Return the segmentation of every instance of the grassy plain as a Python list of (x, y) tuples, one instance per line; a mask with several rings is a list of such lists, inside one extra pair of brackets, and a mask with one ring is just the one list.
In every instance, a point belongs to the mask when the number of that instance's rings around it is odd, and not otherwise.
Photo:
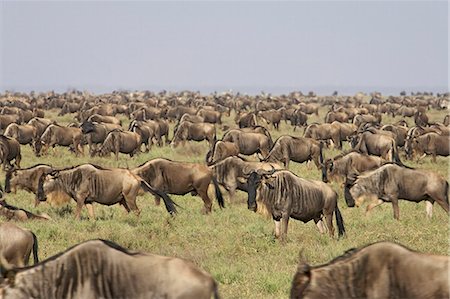
[[(84, 209), (82, 221), (76, 221), (73, 214), (75, 203), (71, 201), (67, 206), (53, 207), (45, 203), (34, 209), (32, 194), (21, 191), (5, 196), (9, 203), (35, 212), (45, 212), (52, 217), (52, 221), (32, 221), (18, 224), (34, 231), (39, 239), (40, 258), (44, 259), (79, 242), (95, 238), (109, 239), (130, 249), (186, 258), (212, 274), (219, 284), (220, 292), (223, 298), (288, 298), (291, 280), (296, 268), (300, 251), (311, 264), (323, 263), (351, 248), (382, 240), (396, 241), (419, 251), (440, 254), (449, 254), (449, 218), (439, 206), (435, 205), (433, 218), (429, 221), (425, 216), (425, 204), (400, 201), (400, 221), (393, 220), (392, 206), (385, 204), (376, 208), (369, 215), (365, 215), (365, 208), (347, 208), (344, 202), (342, 186), (333, 182), (332, 187), (340, 193), (339, 205), (345, 222), (347, 237), (339, 240), (320, 234), (312, 222), (305, 224), (291, 219), (289, 225), (288, 240), (283, 246), (273, 236), (273, 221), (246, 209), (246, 193), (238, 192), (233, 205), (226, 201), (226, 208), (221, 210), (215, 202), (213, 214), (205, 216), (200, 213), (202, 202), (200, 198), (189, 195), (172, 197), (182, 208), (176, 217), (170, 217), (162, 206), (155, 206), (151, 195), (145, 195), (138, 198), (138, 206), (143, 210), (139, 218), (132, 214), (127, 215), (122, 207), (116, 206), (107, 207), (94, 204), (97, 220), (88, 220)], [(29, 147), (22, 147), (23, 156), (22, 167), (27, 167), (39, 163), (46, 163), (63, 167), (89, 162), (112, 167), (134, 167), (152, 158), (161, 157), (184, 161), (203, 162), (207, 149), (206, 143), (190, 143), (185, 148), (153, 147), (150, 153), (144, 153), (132, 158), (121, 154), (118, 162), (111, 158), (91, 158), (87, 156), (77, 158), (65, 148), (58, 148), (55, 155), (51, 154), (36, 159)], [(419, 164), (407, 160), (406, 165), (434, 170), (444, 176), (448, 176), (449, 158), (438, 157), (436, 164), (427, 158)], [(320, 173), (312, 164), (310, 169), (306, 165), (292, 162), (290, 170), (302, 177), (320, 180)], [(293, 132), (293, 128), (283, 122), (280, 131), (271, 130), (274, 139), (283, 134), (302, 135), (303, 129)], [(73, 115), (57, 117), (57, 111), (50, 111), (47, 116), (63, 124), (73, 121)], [(442, 121), (445, 112), (429, 111), (430, 121)], [(307, 122), (322, 121), (327, 108), (320, 108), (320, 118), (313, 116)], [(339, 151), (326, 149), (325, 157), (335, 156)], [(383, 116), (383, 123), (391, 123), (399, 119)], [(233, 116), (224, 120), (231, 125)], [(125, 125), (129, 122), (124, 118)], [(3, 182), (3, 172), (0, 176)]]

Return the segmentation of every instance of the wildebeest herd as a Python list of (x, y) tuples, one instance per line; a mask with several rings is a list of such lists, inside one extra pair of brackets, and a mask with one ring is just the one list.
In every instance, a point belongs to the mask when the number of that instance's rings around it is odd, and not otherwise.
[[(239, 206), (237, 190), (247, 193), (247, 209), (267, 215), (275, 222), (274, 231), (282, 246), (287, 242), (288, 225), (290, 218), (304, 222), (314, 221), (320, 233), (335, 237), (335, 218), (338, 240), (352, 234), (339, 208), (345, 201), (347, 207), (361, 206), (368, 199), (367, 211), (386, 202), (392, 204), (394, 218), (400, 221), (399, 200), (426, 202), (426, 215), (431, 218), (434, 201), (449, 214), (448, 181), (432, 169), (412, 168), (409, 163), (423, 160), (428, 154), (434, 164), (437, 156), (447, 157), (450, 151), (449, 103), (449, 94), (422, 93), (387, 97), (377, 93), (348, 96), (320, 96), (295, 92), (279, 96), (264, 94), (253, 96), (229, 93), (203, 95), (197, 92), (118, 92), (96, 95), (85, 92), (71, 91), (64, 93), (6, 93), (0, 96), (0, 158), (5, 176), (4, 198), (20, 189), (34, 194), (35, 206), (59, 194), (76, 201), (75, 218), (80, 220), (83, 207), (87, 209), (89, 218), (95, 220), (94, 203), (108, 206), (118, 204), (140, 216), (136, 198), (144, 192), (152, 193), (158, 206), (162, 200), (168, 213), (173, 216), (184, 211), (170, 196), (190, 194), (202, 198), (204, 215), (212, 213), (215, 200), (219, 209)], [(5, 221), (0, 227), (0, 298), (204, 298), (219, 297), (218, 285), (212, 276), (186, 260), (130, 251), (110, 241), (102, 240), (85, 241), (38, 264), (38, 239), (34, 233)], [(449, 257), (415, 252), (399, 244), (379, 242), (357, 249), (353, 249), (324, 265), (314, 266), (301, 262), (292, 282), (291, 298), (449, 298)], [(40, 164), (20, 168), (27, 157), (22, 155), (23, 147), (30, 147), (36, 157), (54, 156), (58, 147), (65, 147), (68, 155), (107, 158), (112, 152), (117, 162), (122, 154), (132, 158), (159, 148), (169, 151), (190, 146), (194, 142), (207, 142), (208, 150), (203, 153), (202, 163), (169, 160), (163, 156), (149, 160), (134, 168), (108, 167), (92, 163), (59, 166)], [(0, 204), (0, 217), (7, 221), (52, 220), (46, 213), (38, 214), (13, 206), (2, 200)], [(292, 172), (290, 162), (313, 164), (322, 174), (314, 179)], [(292, 135), (278, 134), (282, 125), (293, 127)], [(428, 115), (439, 110), (444, 117), (439, 121)], [(389, 123), (382, 119), (401, 115), (400, 121)], [(335, 157), (326, 157), (325, 151), (339, 150)], [(32, 251), (36, 265), (26, 266)], [(341, 182), (339, 190), (329, 182)], [(323, 121), (311, 122), (321, 116)]]

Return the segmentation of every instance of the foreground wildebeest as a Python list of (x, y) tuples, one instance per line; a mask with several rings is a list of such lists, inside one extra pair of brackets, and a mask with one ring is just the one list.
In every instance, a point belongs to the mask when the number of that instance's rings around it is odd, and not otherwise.
[(388, 161), (394, 161), (398, 163), (401, 163), (398, 153), (398, 150), (396, 142), (394, 138), (384, 134), (377, 134), (370, 131), (366, 131), (354, 138), (352, 144), (353, 150), (363, 154), (379, 156), (383, 158)]
[(174, 132), (174, 137), (172, 141), (172, 144), (175, 148), (181, 141), (183, 145), (187, 141), (191, 140), (196, 141), (200, 141), (207, 140), (211, 148), (216, 138), (216, 129), (214, 124), (206, 123), (193, 123), (188, 121), (184, 121), (176, 125)]
[(449, 203), (448, 196), (449, 186), (447, 181), (435, 172), (402, 167), (395, 164), (387, 164), (377, 169), (360, 175), (350, 175), (346, 180), (344, 190), (345, 199), (349, 207), (360, 206), (366, 197), (376, 198), (376, 202), (371, 204), (367, 207), (367, 211), (385, 202), (392, 202), (394, 213), (394, 219), (399, 219), (399, 210), (398, 201), (400, 199), (414, 202), (427, 201), (427, 216), (432, 217), (432, 206), (435, 201), (449, 214)]
[(320, 181), (308, 180), (298, 177), (289, 171), (285, 170), (277, 171), (274, 170), (270, 171), (255, 171), (251, 173), (248, 179), (248, 209), (257, 212), (257, 191), (259, 201), (267, 210), (275, 222), (275, 236), (284, 239), (287, 234), (289, 218), (299, 220), (305, 223), (313, 220), (317, 224), (320, 231), (323, 232), (322, 217), (324, 216), (330, 237), (334, 235), (334, 229), (332, 217), (334, 212), (335, 213), (339, 236), (344, 235), (345, 231), (343, 220), (337, 203), (338, 199), (337, 193), (325, 183)]
[(50, 220), (49, 216), (45, 214), (37, 215), (24, 209), (20, 208), (10, 205), (4, 200), (0, 200), (0, 215), (4, 218), (9, 221), (12, 220), (16, 221), (39, 220)]
[(239, 152), (244, 155), (251, 155), (256, 153), (260, 153), (264, 158), (268, 156), (272, 143), (270, 138), (264, 134), (260, 133), (246, 132), (236, 129), (232, 129), (225, 133), (221, 141), (236, 143), (239, 148)]
[(339, 298), (406, 298), (412, 299), (433, 298), (449, 298), (450, 282), (449, 275), (450, 257), (416, 252), (409, 249), (402, 245), (390, 242), (378, 242), (356, 249), (350, 249), (342, 255), (323, 265), (313, 266), (301, 262), (293, 279), (290, 294), (291, 299), (302, 298), (306, 299)]
[(15, 123), (11, 123), (6, 129), (4, 135), (15, 139), (21, 144), (24, 145), (28, 144), (32, 144), (33, 140), (36, 138), (37, 134), (36, 135), (37, 130), (34, 126), (30, 125), (19, 125)]
[(176, 212), (174, 204), (170, 198), (164, 193), (148, 185), (144, 180), (137, 176), (127, 169), (113, 168), (109, 169), (90, 164), (85, 164), (61, 170), (55, 170), (49, 174), (43, 174), (39, 180), (38, 193), (38, 199), (45, 202), (47, 193), (56, 192), (63, 192), (67, 194), (76, 201), (77, 205), (75, 216), (79, 220), (82, 208), (85, 204), (91, 218), (95, 219), (92, 203), (95, 202), (105, 205), (112, 205), (118, 203), (124, 206), (127, 212), (134, 211), (138, 216), (140, 212), (136, 204), (136, 197), (140, 188), (155, 195), (163, 198), (167, 211), (172, 214)]
[(323, 165), (322, 172), (322, 179), (324, 182), (328, 182), (328, 176), (333, 179), (338, 177), (344, 179), (352, 173), (360, 173), (378, 168), (386, 161), (380, 157), (363, 154), (355, 152), (350, 152), (337, 155), (331, 159), (327, 159)]
[(289, 160), (300, 163), (313, 160), (317, 168), (320, 168), (323, 163), (323, 154), (322, 156), (323, 142), (311, 138), (297, 137), (285, 135), (278, 138), (272, 148), (268, 155), (264, 160), (267, 162), (275, 162), (282, 163), (286, 169), (289, 168)]
[[(2, 264), (6, 262), (8, 266), (21, 267), (28, 265), (30, 255), (33, 251), (34, 262), (35, 264), (39, 262), (38, 257), (38, 244), (36, 236), (33, 232), (19, 227), (12, 223), (7, 222), (0, 225), (0, 261)], [(1, 288), (0, 290), (0, 296), (1, 294)]]
[(101, 156), (105, 156), (113, 152), (117, 161), (120, 153), (128, 154), (132, 157), (140, 151), (141, 141), (142, 143), (141, 137), (138, 133), (118, 130), (117, 129), (108, 133), (108, 134), (103, 143), (98, 150), (94, 151), (94, 155), (98, 153)]
[(105, 123), (100, 123), (88, 121), (84, 121), (80, 126), (82, 132), (86, 137), (86, 142), (88, 143), (91, 156), (95, 153), (96, 149), (96, 145), (103, 143), (108, 133), (114, 130), (122, 128), (120, 125)]
[(16, 193), (17, 188), (30, 192), (36, 195), (35, 202), (35, 206), (39, 205), (39, 201), (37, 197), (37, 193), (38, 189), (39, 179), (43, 174), (47, 174), (54, 170), (52, 166), (44, 164), (38, 164), (31, 167), (22, 169), (15, 169), (15, 168), (7, 170), (5, 177), (5, 192), (10, 194), (11, 190)]
[(436, 162), (436, 156), (450, 156), (450, 136), (446, 135), (442, 135), (432, 132), (431, 133), (427, 133), (420, 136), (409, 138), (405, 147), (408, 157), (412, 157), (414, 153), (418, 155), (418, 161), (427, 155), (432, 155), (433, 162)]
[[(212, 172), (207, 166), (195, 163), (181, 162), (172, 161), (167, 159), (157, 158), (146, 162), (131, 171), (139, 176), (147, 182), (151, 186), (166, 193), (180, 195), (184, 195), (190, 192), (195, 195), (199, 195), (202, 199), (204, 203), (204, 212), (207, 213), (211, 212), (212, 206), (212, 202), (208, 195), (208, 188), (212, 181), (214, 186), (216, 198), (220, 207), (224, 207), (223, 198), (218, 185), (217, 181)], [(156, 203), (159, 204), (160, 197), (155, 194)]]
[(56, 145), (70, 147), (70, 146), (74, 149), (76, 156), (83, 154), (83, 150), (81, 142), (82, 136), (82, 132), (80, 128), (76, 127), (63, 127), (59, 125), (55, 124), (50, 124), (45, 130), (41, 137), (35, 141), (34, 149), (36, 156), (39, 156), (42, 150), (45, 154), (51, 146), (53, 149)]
[(233, 142), (215, 141), (214, 145), (210, 148), (206, 155), (206, 162), (208, 166), (209, 166), (228, 157), (234, 156), (238, 156), (239, 154), (239, 150), (238, 146), (234, 143)]
[(0, 289), (3, 293), (3, 299), (12, 298), (16, 299), (37, 298), (57, 299), (64, 298), (124, 298), (136, 299), (153, 298), (165, 298), (169, 299), (182, 298), (195, 298), (202, 299), (219, 298), (217, 285), (211, 275), (200, 269), (192, 263), (183, 259), (130, 251), (110, 241), (100, 240), (91, 240), (76, 245), (46, 260), (35, 266), (15, 269), (1, 268)]
[(217, 162), (213, 165), (210, 166), (219, 184), (221, 184), (229, 193), (230, 199), (234, 199), (235, 194), (236, 190), (239, 190), (247, 192), (248, 188), (247, 180), (249, 175), (252, 171), (262, 170), (267, 171), (274, 169), (282, 169), (280, 165), (276, 163), (271, 163), (251, 161), (246, 161), (239, 157), (228, 157), (221, 161)]
[(3, 135), (0, 135), (0, 161), (3, 165), (3, 171), (4, 169), (5, 171), (6, 167), (12, 168), (11, 161), (14, 160), (15, 167), (19, 168), (20, 166), (21, 156), (21, 152), (20, 145), (18, 141), (12, 138), (7, 137)]

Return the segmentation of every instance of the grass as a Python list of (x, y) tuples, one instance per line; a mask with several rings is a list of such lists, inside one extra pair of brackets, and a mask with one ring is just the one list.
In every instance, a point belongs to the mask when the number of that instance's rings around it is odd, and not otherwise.
[[(138, 198), (138, 206), (143, 210), (139, 218), (133, 214), (126, 214), (123, 208), (116, 206), (108, 207), (94, 204), (97, 220), (87, 220), (87, 212), (83, 210), (83, 220), (75, 221), (73, 213), (75, 204), (71, 201), (68, 206), (52, 207), (45, 203), (33, 208), (34, 195), (21, 191), (6, 196), (8, 202), (36, 213), (44, 212), (52, 216), (52, 221), (31, 221), (18, 224), (34, 231), (39, 239), (40, 258), (44, 259), (77, 243), (94, 238), (108, 239), (131, 249), (159, 254), (186, 258), (212, 274), (219, 284), (220, 292), (223, 298), (284, 298), (288, 296), (292, 277), (296, 269), (300, 252), (310, 264), (324, 263), (351, 248), (382, 240), (396, 241), (419, 251), (440, 254), (449, 254), (449, 217), (436, 203), (433, 218), (429, 221), (425, 216), (425, 204), (400, 201), (400, 221), (393, 220), (392, 206), (385, 204), (376, 208), (369, 215), (365, 215), (364, 208), (347, 208), (343, 199), (342, 188), (338, 183), (332, 183), (332, 187), (340, 193), (339, 205), (346, 225), (347, 237), (340, 240), (330, 238), (326, 235), (320, 235), (313, 222), (305, 224), (294, 220), (290, 220), (287, 243), (281, 245), (273, 236), (274, 223), (262, 216), (246, 209), (246, 194), (239, 192), (233, 204), (226, 202), (226, 209), (219, 209), (215, 203), (213, 213), (206, 216), (201, 214), (202, 202), (198, 196), (171, 196), (182, 208), (176, 217), (169, 217), (163, 205), (155, 206), (151, 196), (145, 195)], [(76, 157), (63, 148), (58, 148), (55, 154), (36, 158), (29, 147), (22, 147), (23, 156), (22, 167), (26, 167), (39, 163), (47, 163), (60, 167), (64, 167), (89, 162), (112, 167), (133, 167), (155, 157), (165, 157), (175, 160), (203, 163), (207, 148), (206, 142), (198, 143), (191, 142), (185, 148), (153, 147), (150, 153), (141, 154), (132, 158), (121, 154), (117, 163), (113, 157), (103, 158)], [(426, 158), (419, 164), (407, 160), (407, 165), (434, 170), (447, 178), (449, 158), (438, 157), (437, 163), (432, 163), (430, 158)], [(320, 180), (320, 173), (312, 164), (310, 170), (306, 165), (292, 162), (289, 169), (302, 177)], [(301, 137), (302, 130), (293, 131), (292, 127), (282, 123), (280, 131), (271, 131), (274, 139), (285, 133)], [(62, 123), (72, 122), (73, 115), (57, 117), (57, 110), (48, 112), (48, 116)], [(445, 111), (433, 111), (428, 113), (431, 121), (442, 121)], [(307, 122), (322, 121), (326, 110), (322, 107), (319, 118), (314, 116)], [(339, 151), (326, 149), (325, 157), (335, 156)], [(400, 119), (383, 116), (383, 123), (391, 123)], [(232, 125), (233, 115), (225, 120), (225, 124)], [(123, 119), (125, 127), (129, 120)]]

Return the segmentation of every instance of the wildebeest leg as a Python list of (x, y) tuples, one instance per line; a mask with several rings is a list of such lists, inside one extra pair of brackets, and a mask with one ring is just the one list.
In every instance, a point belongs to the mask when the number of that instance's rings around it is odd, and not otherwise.
[(125, 208), (126, 212), (129, 213), (131, 211), (126, 202), (125, 199), (123, 199), (118, 203), (121, 205)]
[(92, 203), (87, 203), (85, 204), (88, 212), (89, 217), (91, 220), (95, 220), (95, 215), (93, 205)]
[(130, 210), (134, 211), (137, 216), (139, 216), (140, 212), (136, 204), (136, 196), (131, 194), (124, 194), (125, 201)]
[(380, 199), (379, 199), (374, 203), (372, 203), (367, 206), (366, 211), (366, 216), (368, 212), (374, 208), (384, 203), (384, 201)]
[(196, 190), (197, 194), (201, 197), (204, 203), (204, 207), (202, 212), (205, 214), (207, 214), (211, 212), (212, 208), (212, 202), (207, 193), (207, 188), (203, 188), (206, 190), (204, 191)]
[(432, 218), (433, 210), (433, 204), (435, 203), (427, 200), (426, 203), (426, 212), (427, 218), (431, 219)]
[(280, 227), (281, 229), (281, 224), (280, 220), (274, 220), (275, 228), (275, 237), (278, 238), (280, 237), (280, 232), (281, 234)]
[(332, 220), (333, 212), (326, 212), (324, 213), (326, 224), (330, 237), (333, 237), (334, 235), (334, 228)]
[(285, 241), (286, 239), (288, 230), (289, 214), (285, 212), (282, 213), (281, 226), (281, 235), (280, 237), (281, 241)]
[(323, 234), (327, 231), (326, 230), (324, 226), (324, 224), (322, 220), (323, 219), (318, 218), (316, 219), (314, 219), (314, 221), (319, 230), (320, 233)]
[(393, 208), (394, 214), (394, 219), (399, 220), (399, 210), (398, 199), (396, 197), (392, 197), (391, 200)]

